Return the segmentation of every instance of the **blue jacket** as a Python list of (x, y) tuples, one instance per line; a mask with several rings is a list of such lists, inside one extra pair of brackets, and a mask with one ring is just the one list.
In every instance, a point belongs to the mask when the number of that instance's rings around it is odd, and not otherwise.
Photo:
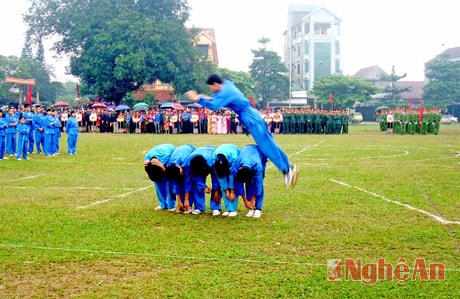
[[(172, 154), (171, 155), (168, 162), (167, 161), (166, 167), (168, 167), (174, 164), (180, 166), (183, 170), (185, 175), (185, 170), (184, 170), (186, 163), (187, 159), (196, 148), (196, 147), (190, 144), (184, 144), (176, 148)], [(174, 194), (180, 194), (184, 192), (184, 182), (170, 181), (171, 189)]]
[(230, 173), (227, 177), (221, 178), (217, 178), (219, 182), (220, 187), (224, 190), (231, 189), (235, 189), (234, 182), (234, 174), (232, 173), (232, 169), (233, 165), (238, 157), (240, 152), (239, 148), (233, 144), (222, 144), (218, 146), (213, 155), (213, 166), (217, 158), (217, 155), (220, 154), (224, 155), (227, 159), (229, 165), (229, 169)]
[(68, 135), (78, 135), (78, 124), (76, 118), (72, 117), (71, 117), (67, 119), (66, 124), (66, 131)]
[(217, 190), (219, 185), (218, 184), (217, 177), (213, 169), (213, 155), (216, 148), (213, 146), (205, 146), (201, 147), (195, 149), (188, 157), (183, 168), (185, 177), (184, 180), (184, 184), (185, 192), (191, 192), (193, 188), (193, 183), (197, 184), (199, 182), (200, 186), (197, 186), (200, 191), (204, 190), (206, 186), (206, 177), (202, 178), (202, 180), (198, 180), (198, 176), (192, 175), (190, 167), (190, 163), (193, 158), (197, 156), (202, 156), (205, 160), (208, 166), (211, 170), (212, 189)]
[[(240, 149), (240, 153), (233, 166), (232, 171), (235, 176), (238, 171), (239, 167), (247, 167), (254, 171), (253, 179), (250, 185), (251, 185), (254, 191), (254, 194), (258, 196), (262, 194), (263, 190), (263, 179), (265, 174), (267, 159), (262, 153), (256, 145), (250, 144), (252, 145), (247, 145)], [(237, 195), (244, 195), (244, 184), (235, 181), (235, 190)]]
[(144, 161), (149, 161), (154, 157), (156, 157), (165, 167), (171, 156), (175, 149), (175, 146), (171, 144), (161, 144), (156, 146), (149, 150), (149, 151), (144, 158)]
[(18, 116), (17, 118), (16, 115), (11, 116), (8, 112), (5, 118), (6, 123), (7, 127), (6, 129), (6, 133), (17, 133), (16, 128), (19, 122), (18, 120)]

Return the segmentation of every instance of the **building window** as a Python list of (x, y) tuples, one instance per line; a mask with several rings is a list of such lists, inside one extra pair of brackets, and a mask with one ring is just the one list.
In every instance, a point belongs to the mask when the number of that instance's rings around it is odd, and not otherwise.
[(304, 54), (309, 54), (309, 42), (307, 42), (309, 41), (305, 42), (305, 46), (303, 47), (305, 47)]
[(207, 57), (209, 52), (208, 53), (209, 49), (209, 45), (197, 45), (197, 47), (201, 52), (203, 55)]

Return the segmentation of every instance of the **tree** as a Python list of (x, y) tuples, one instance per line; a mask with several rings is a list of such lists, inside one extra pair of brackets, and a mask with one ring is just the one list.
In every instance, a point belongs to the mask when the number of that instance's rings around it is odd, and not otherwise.
[(430, 81), (424, 86), (423, 100), (426, 106), (438, 107), (444, 110), (452, 103), (456, 102), (460, 102), (460, 61), (451, 61), (449, 55), (442, 55), (435, 59), (425, 64), (426, 76)]
[(262, 101), (262, 106), (266, 108), (266, 104), (276, 99), (284, 99), (288, 97), (289, 93), (289, 78), (284, 74), (288, 71), (286, 67), (281, 61), (281, 57), (276, 52), (265, 49), (266, 45), (270, 40), (264, 37), (257, 41), (263, 45), (263, 47), (256, 50), (251, 50), (254, 55), (254, 59), (250, 67), (250, 74), (255, 83), (255, 88)]
[(389, 103), (385, 103), (385, 98), (383, 101), (382, 99), (382, 104), (394, 105), (401, 100), (401, 93), (410, 91), (413, 89), (410, 87), (399, 87), (395, 85), (395, 82), (399, 81), (400, 79), (405, 78), (407, 74), (405, 73), (404, 75), (400, 76), (395, 74), (395, 69), (393, 65), (392, 69), (392, 73), (389, 75), (381, 74), (380, 78), (381, 80), (391, 82), (391, 86), (387, 86), (381, 90), (385, 93), (389, 93), (392, 97), (388, 98), (391, 102)]
[(254, 88), (255, 84), (254, 82), (248, 73), (240, 71), (234, 71), (224, 68), (218, 68), (217, 72), (221, 75), (222, 78), (228, 79), (234, 83), (237, 88), (241, 91), (246, 98), (249, 98), (252, 94), (253, 96), (255, 91)]
[(62, 38), (53, 45), (57, 53), (70, 56), (70, 73), (80, 78), (83, 92), (93, 93), (119, 104), (126, 94), (139, 88), (142, 84), (153, 82), (157, 79), (165, 83), (172, 83), (177, 91), (181, 92), (204, 83), (206, 76), (212, 68), (211, 64), (203, 59), (202, 55), (192, 44), (192, 36), (184, 25), (189, 16), (189, 8), (185, 0), (149, 0), (127, 1), (98, 0), (88, 1), (51, 0), (34, 0), (25, 20), (36, 36), (45, 37), (56, 35)]
[(340, 109), (344, 109), (352, 107), (356, 101), (364, 102), (370, 99), (370, 96), (378, 92), (378, 88), (358, 77), (352, 77), (340, 74), (333, 74), (319, 78), (315, 81), (313, 89), (314, 94), (318, 99), (318, 103), (329, 104), (329, 96), (332, 91), (334, 108)]

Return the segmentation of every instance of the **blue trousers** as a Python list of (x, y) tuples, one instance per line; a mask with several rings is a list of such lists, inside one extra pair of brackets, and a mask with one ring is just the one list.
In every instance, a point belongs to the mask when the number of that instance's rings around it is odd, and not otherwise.
[(154, 183), (155, 188), (157, 197), (158, 198), (160, 207), (164, 209), (170, 209), (175, 208), (176, 202), (175, 196), (170, 190), (168, 182), (165, 178), (162, 180)]
[(228, 199), (225, 194), (225, 191), (223, 191), (222, 194), (222, 196), (227, 213), (228, 212), (237, 212), (238, 202), (238, 198), (237, 196), (233, 202)]
[(27, 159), (28, 157), (28, 140), (29, 136), (27, 135), (25, 135), (19, 134), (18, 139), (18, 143), (16, 159), (21, 157), (21, 153), (24, 159)]
[(11, 155), (16, 154), (16, 132), (14, 133), (7, 133), (6, 136), (6, 150), (7, 154)]

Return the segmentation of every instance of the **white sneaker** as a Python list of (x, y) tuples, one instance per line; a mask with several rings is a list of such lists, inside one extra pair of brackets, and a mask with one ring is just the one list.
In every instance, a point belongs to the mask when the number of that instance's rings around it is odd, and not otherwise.
[(23, 159), (19, 158), (16, 158), (17, 161), (18, 159), (18, 161)]
[(237, 216), (237, 212), (230, 212), (228, 216), (229, 217), (236, 217)]
[(246, 215), (246, 217), (253, 217), (255, 210), (249, 210), (249, 211)]
[(222, 216), (225, 217), (229, 216), (230, 212), (226, 211), (222, 213)]
[(263, 215), (262, 214), (261, 210), (255, 210), (253, 216), (251, 217), (255, 218), (259, 218)]
[(193, 210), (192, 214), (197, 215), (202, 214), (202, 211), (201, 211), (197, 209)]
[(168, 211), (173, 212), (177, 211), (176, 210), (176, 208), (171, 208), (169, 209), (168, 210)]
[(286, 188), (287, 189), (290, 187), (294, 188), (297, 182), (297, 180), (299, 173), (299, 169), (296, 164), (292, 164), (289, 169), (285, 176), (284, 175)]
[(192, 213), (192, 209), (190, 207), (188, 210), (184, 210), (183, 212), (184, 214), (188, 214)]
[(218, 210), (213, 210), (212, 212), (212, 216), (219, 216), (220, 215), (220, 211)]
[(10, 159), (9, 158), (5, 156), (1, 159), (6, 160)]
[(153, 209), (156, 211), (164, 209), (160, 206), (158, 206)]

